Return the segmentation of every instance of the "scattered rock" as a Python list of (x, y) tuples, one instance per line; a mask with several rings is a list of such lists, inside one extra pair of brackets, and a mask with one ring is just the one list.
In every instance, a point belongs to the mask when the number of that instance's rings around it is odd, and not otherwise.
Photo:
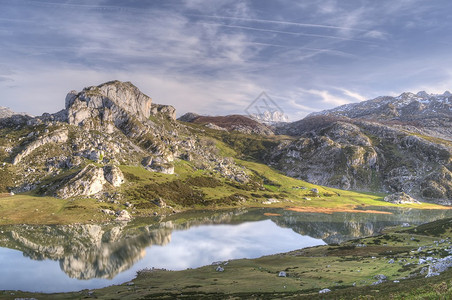
[(377, 281), (372, 283), (371, 285), (377, 285), (382, 283), (386, 281), (387, 279), (387, 277), (385, 276), (386, 275), (380, 274), (373, 277), (376, 279), (377, 279)]
[(115, 215), (115, 212), (113, 210), (107, 209), (102, 209), (101, 212), (107, 215)]
[(327, 288), (325, 289), (323, 289), (319, 291), (319, 294), (322, 294), (331, 292), (331, 290)]
[(224, 268), (220, 266), (218, 266), (215, 270), (218, 272), (224, 272)]
[(268, 198), (267, 200), (262, 202), (262, 204), (266, 204), (266, 205), (270, 204), (279, 203), (280, 201), (276, 199), (272, 198)]
[(441, 273), (445, 271), (449, 268), (452, 267), (452, 256), (447, 256), (447, 257), (440, 259), (435, 263), (432, 263), (429, 267), (427, 275), (424, 277), (428, 278), (427, 277), (437, 276)]

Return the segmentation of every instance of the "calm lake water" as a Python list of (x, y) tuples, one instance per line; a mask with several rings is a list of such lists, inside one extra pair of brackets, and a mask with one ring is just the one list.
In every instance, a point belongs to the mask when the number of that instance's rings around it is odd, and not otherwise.
[(377, 234), (386, 227), (404, 223), (419, 224), (441, 218), (452, 217), (452, 212), (448, 210), (425, 211), (401, 209), (386, 210), (392, 214), (346, 213), (321, 214), (317, 213), (303, 213), (281, 210), (250, 209), (233, 211), (185, 213), (163, 219), (140, 219), (128, 224), (52, 226), (0, 226), (0, 289), (51, 292), (59, 292), (98, 288), (126, 282), (134, 278), (137, 271), (146, 268), (163, 268), (173, 270), (179, 270), (207, 265), (213, 262), (241, 258), (253, 258), (318, 245), (337, 243), (350, 239)]

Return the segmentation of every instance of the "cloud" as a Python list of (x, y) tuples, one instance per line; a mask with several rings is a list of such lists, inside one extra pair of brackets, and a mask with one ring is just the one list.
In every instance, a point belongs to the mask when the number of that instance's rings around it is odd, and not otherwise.
[(334, 95), (329, 91), (327, 90), (320, 90), (310, 89), (306, 90), (300, 89), (308, 96), (317, 96), (312, 99), (315, 101), (319, 100), (323, 103), (329, 104), (337, 106), (350, 103), (351, 102), (349, 99)]
[(388, 35), (380, 31), (376, 30), (372, 30), (367, 32), (362, 36), (365, 37), (366, 37), (374, 39), (386, 39)]
[(349, 97), (353, 98), (359, 101), (363, 101), (367, 100), (366, 98), (358, 93), (350, 91), (346, 89), (341, 88), (338, 90), (341, 90), (344, 94), (345, 95)]

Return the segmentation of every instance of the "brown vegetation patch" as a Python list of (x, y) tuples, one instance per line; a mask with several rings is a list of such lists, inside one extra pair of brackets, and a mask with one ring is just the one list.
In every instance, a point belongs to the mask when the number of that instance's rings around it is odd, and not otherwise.
[(335, 212), (344, 212), (359, 213), (380, 214), (392, 214), (391, 212), (372, 210), (356, 210), (352, 208), (336, 208), (316, 207), (291, 207), (285, 209), (288, 210), (298, 212), (305, 212), (320, 213), (331, 214)]

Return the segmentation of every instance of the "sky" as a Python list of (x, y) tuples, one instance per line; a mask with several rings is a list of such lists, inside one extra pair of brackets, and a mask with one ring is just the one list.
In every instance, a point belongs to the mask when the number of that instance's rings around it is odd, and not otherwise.
[(130, 81), (157, 103), (175, 105), (179, 116), (187, 112), (213, 115), (244, 114), (247, 107), (264, 91), (293, 122), (312, 112), (386, 95), (396, 96), (404, 92), (425, 90), (429, 93), (441, 93), (452, 88), (452, 0), (302, 0), (298, 1), (280, 0), (106, 0), (0, 0), (0, 106), (6, 106), (17, 112), (27, 112), (34, 115), (56, 112), (64, 108), (64, 100), (67, 92), (113, 80)]

